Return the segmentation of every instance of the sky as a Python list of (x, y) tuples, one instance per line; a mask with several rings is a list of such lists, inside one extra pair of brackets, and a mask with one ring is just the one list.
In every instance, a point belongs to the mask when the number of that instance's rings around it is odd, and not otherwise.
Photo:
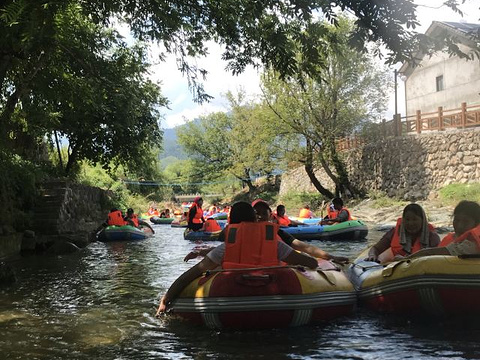
[[(221, 60), (221, 47), (214, 43), (207, 44), (210, 54), (205, 58), (198, 59), (197, 64), (207, 70), (208, 74), (204, 86), (207, 93), (214, 97), (210, 102), (199, 104), (194, 102), (192, 94), (189, 89), (187, 80), (177, 68), (174, 56), (168, 56), (165, 62), (157, 63), (151, 70), (151, 78), (161, 83), (162, 94), (170, 100), (169, 109), (161, 109), (164, 117), (161, 123), (162, 129), (171, 128), (212, 112), (228, 111), (228, 105), (223, 95), (229, 90), (235, 93), (240, 88), (244, 89), (248, 95), (253, 96), (260, 93), (259, 82), (259, 73), (251, 67), (236, 77), (225, 71), (226, 63)], [(467, 0), (459, 8), (464, 12), (463, 17), (452, 10), (442, 5), (446, 0), (415, 0), (420, 27), (415, 30), (423, 34), (433, 21), (442, 21), (480, 23), (480, 0)], [(399, 113), (405, 114), (404, 84), (402, 80), (398, 78), (397, 100)], [(385, 115), (386, 120), (392, 118), (395, 102), (394, 89), (392, 89), (387, 111)], [(152, 46), (152, 59), (161, 51), (157, 46)], [(400, 69), (401, 63), (391, 68), (393, 77), (394, 68)]]

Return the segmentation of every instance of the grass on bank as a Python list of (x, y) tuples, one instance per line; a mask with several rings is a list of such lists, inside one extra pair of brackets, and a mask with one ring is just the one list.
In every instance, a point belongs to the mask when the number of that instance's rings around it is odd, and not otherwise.
[(369, 192), (367, 197), (372, 200), (372, 208), (379, 209), (383, 208), (400, 207), (406, 206), (409, 202), (394, 197), (390, 197), (385, 193), (381, 191), (373, 191)]
[(454, 206), (462, 200), (468, 200), (473, 201), (480, 202), (480, 183), (473, 183), (471, 184), (451, 184), (444, 187), (439, 190), (439, 197), (442, 202), (446, 205)]

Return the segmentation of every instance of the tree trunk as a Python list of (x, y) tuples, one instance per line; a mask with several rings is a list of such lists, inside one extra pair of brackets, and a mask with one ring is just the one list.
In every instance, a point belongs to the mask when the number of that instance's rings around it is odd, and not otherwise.
[(245, 177), (244, 179), (243, 179), (245, 183), (248, 187), (249, 191), (249, 193), (251, 193), (255, 192), (256, 188), (253, 184), (250, 177), (249, 170), (250, 169), (244, 169)]
[(65, 167), (65, 175), (68, 176), (76, 163), (77, 159), (77, 147), (73, 145), (71, 153), (68, 155), (68, 159), (67, 163)]
[(320, 182), (316, 177), (314, 172), (313, 161), (313, 150), (310, 142), (307, 138), (306, 149), (306, 156), (304, 166), (307, 174), (310, 180), (315, 187), (321, 194), (330, 199), (334, 198), (334, 194), (327, 189), (322, 186)]
[(351, 184), (349, 180), (348, 173), (343, 162), (340, 158), (336, 150), (335, 141), (332, 137), (327, 142), (327, 146), (331, 155), (332, 162), (334, 166), (335, 170), (338, 175), (338, 181), (336, 184), (336, 197), (344, 196), (350, 194), (350, 196), (355, 197), (358, 195), (357, 191)]

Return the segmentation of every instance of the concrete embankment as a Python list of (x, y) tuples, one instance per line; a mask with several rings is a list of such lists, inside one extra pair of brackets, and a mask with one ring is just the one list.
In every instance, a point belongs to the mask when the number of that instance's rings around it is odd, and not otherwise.
[(98, 188), (72, 183), (62, 180), (52, 180), (38, 185), (40, 194), (36, 201), (32, 216), (31, 229), (18, 233), (6, 226), (0, 227), (0, 260), (22, 253), (37, 253), (41, 252), (54, 253), (68, 253), (86, 246), (90, 241), (89, 234), (98, 227), (99, 223), (104, 219), (110, 193)]

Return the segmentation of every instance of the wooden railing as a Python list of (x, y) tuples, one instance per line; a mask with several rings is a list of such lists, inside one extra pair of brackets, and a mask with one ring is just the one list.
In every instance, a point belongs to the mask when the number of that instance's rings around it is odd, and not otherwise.
[[(462, 103), (460, 108), (444, 110), (441, 106), (434, 112), (423, 113), (419, 110), (413, 115), (401, 117), (399, 114), (389, 121), (384, 120), (378, 125), (380, 129), (379, 132), (382, 137), (395, 136), (400, 136), (403, 134), (415, 132), (419, 134), (426, 131), (441, 131), (452, 128), (464, 128), (480, 126), (480, 104), (468, 106), (466, 103)], [(366, 142), (365, 138), (357, 135), (348, 137), (337, 140), (337, 151), (345, 151), (353, 149)]]

